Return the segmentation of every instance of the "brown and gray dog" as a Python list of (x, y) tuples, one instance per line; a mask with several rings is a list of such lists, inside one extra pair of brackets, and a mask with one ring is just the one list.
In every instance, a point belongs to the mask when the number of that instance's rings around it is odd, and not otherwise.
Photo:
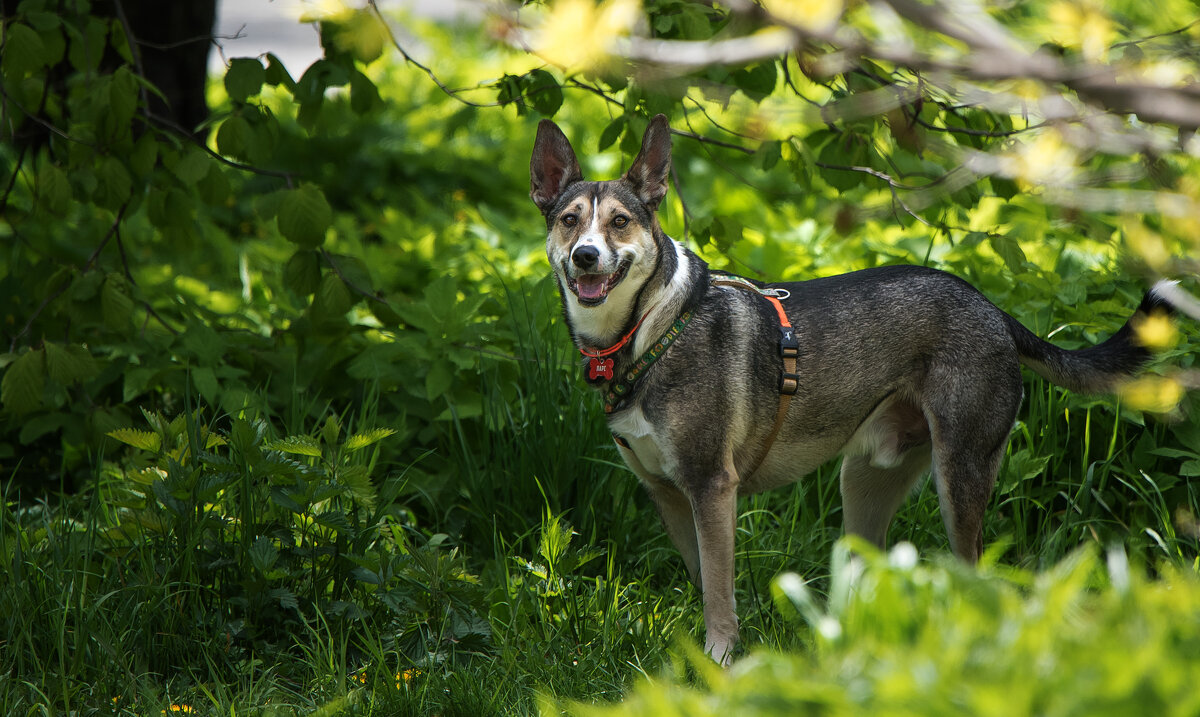
[[(1041, 340), (964, 281), (941, 271), (917, 266), (889, 266), (803, 282), (764, 285), (710, 272), (704, 261), (662, 231), (655, 213), (667, 191), (671, 148), (668, 121), (660, 114), (650, 122), (637, 157), (624, 177), (611, 181), (585, 182), (569, 141), (553, 122), (541, 121), (531, 160), (531, 197), (546, 219), (548, 258), (556, 276), (572, 338), (583, 355), (587, 379), (604, 394), (608, 423), (625, 461), (646, 487), (703, 598), (707, 653), (727, 665), (738, 634), (734, 592), (734, 545), (737, 497), (796, 481), (840, 453), (844, 529), (882, 546), (892, 517), (919, 477), (931, 468), (952, 551), (967, 562), (977, 561), (982, 548), (982, 521), (1022, 398), (1021, 364), (1058, 385), (1080, 392), (1106, 392), (1145, 363), (1150, 354), (1136, 343), (1134, 326), (1151, 312), (1171, 309), (1157, 286), (1147, 294), (1131, 320), (1103, 344), (1077, 351), (1063, 350)], [(791, 374), (780, 354), (784, 344), (792, 345)], [(795, 392), (781, 403), (781, 382)]]

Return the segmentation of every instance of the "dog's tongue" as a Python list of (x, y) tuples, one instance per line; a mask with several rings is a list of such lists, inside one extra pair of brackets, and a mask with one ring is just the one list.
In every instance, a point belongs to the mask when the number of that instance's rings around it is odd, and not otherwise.
[(585, 275), (579, 277), (577, 281), (578, 293), (581, 298), (588, 299), (596, 299), (601, 298), (604, 294), (608, 276), (606, 275)]

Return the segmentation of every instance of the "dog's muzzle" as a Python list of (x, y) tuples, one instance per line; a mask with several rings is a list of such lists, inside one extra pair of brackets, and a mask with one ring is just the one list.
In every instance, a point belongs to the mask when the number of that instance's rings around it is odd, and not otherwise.
[(631, 263), (628, 259), (621, 261), (615, 270), (607, 273), (596, 271), (599, 261), (599, 252), (594, 246), (580, 246), (571, 254), (571, 261), (578, 270), (573, 277), (570, 272), (564, 272), (568, 287), (583, 306), (595, 306), (604, 302), (609, 294), (625, 277)]

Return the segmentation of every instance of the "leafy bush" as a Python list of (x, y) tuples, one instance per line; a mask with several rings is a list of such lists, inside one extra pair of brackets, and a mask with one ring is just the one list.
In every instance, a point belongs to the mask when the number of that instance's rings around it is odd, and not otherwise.
[[(583, 715), (744, 715), (748, 716), (893, 714), (1062, 715), (1195, 714), (1200, 705), (1194, 686), (1200, 677), (1200, 581), (1194, 571), (1166, 566), (1155, 580), (1129, 565), (1121, 547), (1111, 548), (1102, 562), (1094, 549), (1082, 549), (1040, 574), (994, 566), (977, 572), (952, 562), (918, 563), (911, 544), (899, 544), (887, 556), (873, 552), (861, 563), (849, 560), (844, 546), (835, 552), (828, 597), (819, 596), (792, 572), (776, 577), (773, 591), (779, 607), (812, 637), (804, 655), (758, 649), (724, 673), (691, 646), (675, 658), (676, 674), (643, 682), (620, 706), (608, 708), (570, 707), (568, 713)], [(685, 667), (695, 671), (698, 685), (681, 679)]]

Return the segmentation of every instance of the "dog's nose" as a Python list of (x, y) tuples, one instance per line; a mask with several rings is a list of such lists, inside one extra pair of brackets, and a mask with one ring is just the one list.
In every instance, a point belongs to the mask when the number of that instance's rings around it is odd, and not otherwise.
[(588, 245), (576, 247), (572, 254), (572, 261), (579, 269), (588, 270), (595, 268), (599, 262), (600, 252), (596, 247)]

